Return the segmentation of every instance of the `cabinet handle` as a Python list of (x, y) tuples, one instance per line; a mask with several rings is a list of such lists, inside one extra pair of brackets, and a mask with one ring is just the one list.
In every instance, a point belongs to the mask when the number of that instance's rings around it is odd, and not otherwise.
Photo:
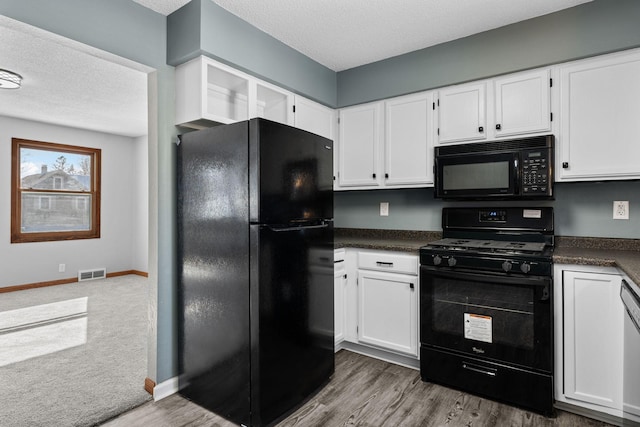
[(372, 178), (376, 179), (374, 178), (376, 178), (376, 174), (374, 173), (372, 174)]
[(482, 132), (480, 133), (484, 132), (484, 128), (485, 127), (481, 126), (478, 128), (479, 132)]
[(569, 166), (568, 162), (563, 162), (562, 164), (562, 168), (565, 169), (567, 169)]
[(501, 130), (501, 124), (496, 124), (496, 130)]
[(414, 284), (412, 283), (408, 284), (410, 285), (410, 289), (414, 289)]
[(388, 179), (389, 178), (389, 174), (387, 173), (385, 173), (385, 178)]
[(376, 261), (376, 265), (384, 267), (393, 267), (393, 263), (391, 262), (382, 262), (378, 261), (377, 263)]

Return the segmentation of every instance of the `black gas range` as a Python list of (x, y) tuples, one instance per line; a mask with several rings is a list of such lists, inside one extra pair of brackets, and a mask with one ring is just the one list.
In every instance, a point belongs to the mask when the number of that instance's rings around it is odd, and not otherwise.
[(549, 207), (533, 208), (510, 207), (506, 208), (443, 208), (443, 238), (420, 249), (420, 307), (421, 375), (423, 380), (435, 382), (532, 410), (548, 416), (553, 415), (553, 375), (552, 260), (554, 239), (553, 209)]

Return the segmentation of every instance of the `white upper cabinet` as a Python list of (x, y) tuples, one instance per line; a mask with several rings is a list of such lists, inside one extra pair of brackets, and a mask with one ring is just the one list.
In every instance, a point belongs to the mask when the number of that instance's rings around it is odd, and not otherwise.
[(486, 126), (486, 81), (448, 87), (439, 90), (437, 94), (438, 112), (438, 143), (446, 143), (485, 140), (487, 135)]
[(349, 187), (357, 187), (368, 188), (380, 186), (382, 182), (381, 169), (381, 141), (383, 133), (383, 102), (375, 102), (341, 109), (339, 113), (339, 137), (338, 186), (342, 188)]
[(219, 124), (227, 124), (255, 117), (261, 117), (287, 124), (293, 125), (293, 94), (270, 84), (206, 57), (201, 56), (176, 67), (176, 125), (199, 129)]
[(560, 67), (560, 107), (561, 116), (560, 145), (557, 166), (557, 180), (569, 180), (629, 179), (640, 178), (640, 51), (634, 51), (611, 54), (565, 64)]
[(425, 187), (433, 184), (433, 92), (424, 92), (416, 94), (403, 96), (382, 101), (340, 109), (339, 131), (338, 180), (335, 189), (340, 190), (383, 188), (400, 188)]
[(312, 101), (300, 96), (296, 95), (295, 100), (294, 126), (332, 140), (336, 139), (335, 138), (334, 130), (336, 121), (335, 110)]
[(261, 82), (256, 80), (255, 84), (256, 94), (256, 102), (250, 103), (249, 118), (259, 117), (285, 124), (294, 125), (294, 120), (293, 105), (294, 95), (293, 94), (278, 87), (265, 82)]
[(431, 92), (394, 98), (385, 102), (385, 157), (385, 168), (384, 183), (385, 187), (394, 186), (400, 186), (407, 187), (433, 184), (433, 137), (432, 114), (433, 96)]
[(535, 133), (542, 132), (547, 132), (551, 130), (551, 118), (550, 103), (551, 81), (549, 69), (544, 69), (531, 72), (520, 73), (499, 78), (493, 81), (495, 97), (495, 120), (494, 133), (496, 137)]

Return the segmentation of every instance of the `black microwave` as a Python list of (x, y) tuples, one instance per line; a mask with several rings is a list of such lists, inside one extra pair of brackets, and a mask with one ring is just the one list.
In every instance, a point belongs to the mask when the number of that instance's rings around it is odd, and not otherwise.
[(479, 143), (474, 143), (435, 147), (435, 197), (443, 199), (473, 200), (510, 199), (553, 199), (554, 141), (553, 134), (527, 138)]

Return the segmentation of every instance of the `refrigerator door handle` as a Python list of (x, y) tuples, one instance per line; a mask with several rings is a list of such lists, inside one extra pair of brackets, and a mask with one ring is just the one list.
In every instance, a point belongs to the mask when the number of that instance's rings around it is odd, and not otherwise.
[(324, 222), (323, 223), (315, 225), (309, 225), (305, 226), (303, 225), (299, 226), (285, 227), (277, 227), (267, 226), (271, 231), (278, 232), (283, 232), (296, 231), (310, 229), (315, 229), (326, 228), (329, 226), (328, 223)]

